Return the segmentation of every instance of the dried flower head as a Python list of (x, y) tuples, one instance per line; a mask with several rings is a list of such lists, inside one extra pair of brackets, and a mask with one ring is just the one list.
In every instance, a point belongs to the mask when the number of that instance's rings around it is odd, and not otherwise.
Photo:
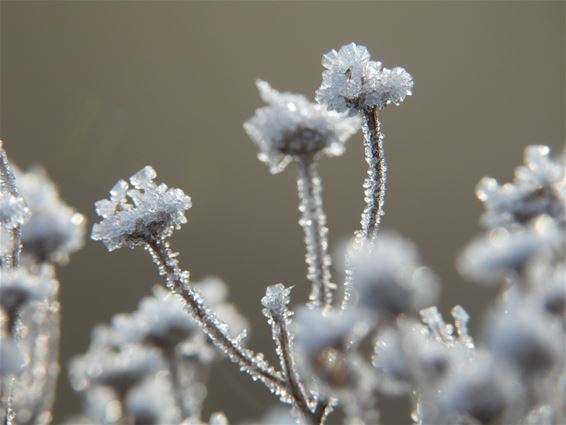
[(465, 276), (480, 282), (489, 283), (497, 282), (506, 277), (522, 275), (530, 261), (540, 255), (559, 250), (561, 242), (561, 232), (555, 221), (546, 216), (540, 216), (527, 227), (507, 230), (503, 228), (494, 229), (485, 236), (476, 239), (467, 246), (459, 257), (458, 264), (460, 272)]
[(351, 259), (352, 263), (353, 287), (356, 292), (357, 303), (360, 307), (374, 312), (383, 312), (394, 315), (406, 312), (414, 312), (435, 303), (438, 295), (439, 287), (436, 277), (428, 268), (423, 266), (415, 246), (409, 241), (391, 233), (381, 233), (373, 243), (363, 244), (352, 249)]
[(292, 159), (300, 157), (310, 157), (322, 152), (331, 156), (341, 155), (344, 150), (344, 144), (359, 128), (360, 124), (359, 119), (328, 111), (317, 104), (309, 101), (306, 97), (296, 94), (278, 92), (270, 86), (267, 82), (259, 80), (257, 84), (261, 96), (268, 106), (257, 109), (255, 115), (244, 123), (244, 128), (250, 137), (258, 146), (260, 150), (257, 158), (268, 164), (272, 173), (281, 172)]
[(338, 51), (332, 50), (323, 56), (322, 63), (324, 68), (322, 84), (316, 93), (316, 101), (330, 110), (353, 113), (363, 109), (370, 109), (376, 107), (381, 109), (390, 104), (399, 105), (407, 96), (412, 94), (413, 80), (410, 74), (402, 68), (398, 67), (391, 69), (383, 68), (380, 61), (371, 61), (367, 47), (351, 43), (341, 47)]
[(142, 245), (152, 240), (159, 240), (170, 236), (172, 232), (186, 222), (185, 211), (191, 207), (191, 200), (181, 189), (169, 188), (164, 183), (157, 185), (154, 181), (156, 174), (152, 167), (147, 166), (129, 178), (133, 189), (123, 180), (118, 181), (110, 191), (110, 198), (96, 202), (96, 210), (102, 221), (93, 226), (92, 238), (103, 242), (109, 251), (124, 247), (132, 248), (137, 245)]
[(17, 186), (31, 213), (29, 220), (22, 227), (22, 240), (24, 253), (33, 257), (37, 262), (58, 262), (63, 263), (67, 261), (70, 254), (83, 247), (86, 221), (84, 216), (74, 210), (62, 201), (56, 188), (43, 169), (36, 168), (25, 172), (20, 171), (16, 169)]
[(140, 383), (146, 378), (153, 375), (156, 371), (162, 368), (162, 360), (155, 352), (147, 348), (134, 345), (129, 345), (119, 349), (104, 347), (91, 347), (87, 353), (82, 356), (75, 357), (70, 364), (70, 371), (73, 387), (78, 391), (83, 391), (94, 386), (105, 386), (115, 391), (118, 396), (124, 396), (134, 387)]
[(39, 274), (33, 274), (22, 268), (11, 270), (3, 270), (0, 274), (0, 308), (8, 317), (11, 320), (26, 304), (37, 301), (44, 301), (56, 290), (57, 284), (53, 277), (49, 272), (47, 268), (41, 269)]
[(563, 224), (566, 219), (566, 168), (563, 162), (551, 159), (549, 146), (533, 145), (526, 147), (524, 155), (524, 165), (516, 168), (514, 182), (501, 185), (494, 179), (489, 177), (484, 177), (479, 183), (476, 190), (477, 197), (484, 203), (485, 211), (481, 219), (482, 224), (488, 228), (503, 226), (524, 225), (537, 216), (546, 215)]

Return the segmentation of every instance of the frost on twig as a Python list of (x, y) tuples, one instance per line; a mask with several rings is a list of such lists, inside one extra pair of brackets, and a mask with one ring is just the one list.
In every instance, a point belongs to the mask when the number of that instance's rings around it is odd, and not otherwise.
[(301, 213), (300, 224), (304, 228), (306, 251), (306, 262), (308, 266), (308, 278), (313, 283), (310, 298), (312, 305), (321, 308), (331, 306), (334, 286), (331, 282), (327, 235), (326, 218), (322, 206), (321, 192), (322, 188), (316, 165), (316, 159), (323, 154), (333, 156), (343, 154), (345, 142), (359, 129), (359, 119), (330, 111), (310, 101), (302, 95), (278, 92), (266, 82), (258, 80), (257, 85), (262, 99), (269, 105), (257, 109), (254, 116), (244, 123), (244, 127), (249, 136), (259, 147), (259, 159), (268, 164), (272, 173), (281, 172), (293, 159), (298, 163), (299, 173), (298, 179), (299, 209)]
[(268, 365), (261, 354), (256, 354), (241, 345), (245, 332), (237, 337), (230, 336), (227, 325), (217, 318), (216, 314), (209, 308), (200, 293), (189, 284), (189, 273), (180, 269), (175, 254), (171, 251), (167, 239), (175, 228), (186, 222), (185, 211), (191, 206), (190, 198), (179, 189), (168, 188), (165, 184), (158, 185), (153, 181), (156, 175), (152, 167), (146, 167), (130, 178), (132, 190), (124, 180), (118, 182), (110, 192), (110, 199), (97, 202), (97, 212), (102, 218), (101, 222), (93, 226), (92, 238), (105, 243), (109, 250), (124, 247), (144, 246), (151, 255), (161, 274), (166, 276), (168, 288), (182, 299), (187, 310), (203, 331), (220, 350), (244, 371), (250, 374), (254, 380), (260, 380), (272, 391), (282, 398), (286, 398), (285, 380)]
[(362, 229), (359, 236), (370, 240), (375, 237), (383, 212), (386, 178), (386, 166), (383, 148), (383, 135), (378, 117), (378, 111), (391, 104), (399, 105), (407, 96), (412, 94), (413, 82), (412, 77), (402, 68), (398, 67), (391, 69), (383, 68), (380, 61), (370, 61), (370, 53), (366, 47), (351, 43), (341, 47), (338, 51), (332, 50), (323, 56), (322, 64), (325, 69), (322, 76), (322, 83), (316, 94), (316, 100), (330, 110), (352, 114), (360, 113), (362, 117), (366, 160), (369, 166), (368, 177), (364, 183), (366, 207), (362, 216)]

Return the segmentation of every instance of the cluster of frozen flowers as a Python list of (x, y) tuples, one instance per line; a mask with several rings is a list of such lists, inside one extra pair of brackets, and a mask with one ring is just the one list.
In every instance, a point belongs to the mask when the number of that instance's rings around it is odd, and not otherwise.
[[(215, 277), (192, 283), (189, 272), (181, 268), (168, 239), (184, 222), (192, 201), (182, 190), (155, 183), (156, 172), (148, 165), (126, 181), (120, 180), (110, 191), (110, 198), (95, 203), (100, 222), (93, 225), (92, 236), (109, 249), (144, 247), (165, 281), (141, 301), (136, 312), (116, 315), (109, 324), (96, 327), (86, 354), (74, 357), (69, 369), (71, 382), (84, 401), (84, 411), (69, 423), (100, 424), (202, 424), (207, 373), (212, 363), (226, 357), (257, 382), (264, 384), (289, 410), (271, 410), (261, 423), (324, 424), (332, 413), (347, 424), (380, 424), (379, 403), (382, 395), (407, 395), (413, 406), (406, 419), (416, 424), (503, 424), (557, 425), (566, 422), (566, 160), (552, 157), (548, 146), (528, 146), (524, 165), (517, 168), (513, 182), (502, 185), (492, 178), (481, 179), (476, 194), (486, 209), (480, 220), (486, 232), (469, 243), (456, 260), (462, 275), (481, 284), (500, 285), (499, 295), (479, 323), (480, 335), (474, 338), (468, 328), (470, 317), (462, 306), (455, 306), (447, 323), (436, 306), (442, 288), (436, 275), (424, 265), (414, 244), (395, 233), (379, 231), (385, 200), (386, 168), (380, 112), (386, 105), (399, 105), (412, 92), (413, 78), (402, 68), (389, 69), (373, 60), (365, 47), (351, 43), (323, 56), (323, 78), (314, 103), (302, 95), (280, 93), (261, 80), (257, 84), (264, 105), (243, 126), (260, 151), (258, 156), (275, 174), (294, 162), (298, 170), (299, 223), (304, 232), (307, 272), (312, 291), (306, 303), (293, 299), (292, 287), (279, 283), (268, 286), (260, 306), (272, 333), (278, 365), (272, 365), (246, 345), (248, 322), (227, 299), (228, 286)], [(57, 375), (58, 309), (54, 263), (62, 261), (83, 244), (84, 218), (61, 202), (54, 187), (43, 172), (13, 173), (0, 146), (0, 238), (2, 273), (0, 277), (0, 369), (3, 424), (49, 423), (54, 384)], [(322, 184), (316, 166), (322, 156), (338, 156), (361, 126), (368, 170), (361, 229), (355, 233), (345, 259), (345, 281), (338, 285), (332, 278), (327, 225), (322, 202)], [(229, 423), (221, 412), (207, 419), (210, 425)]]

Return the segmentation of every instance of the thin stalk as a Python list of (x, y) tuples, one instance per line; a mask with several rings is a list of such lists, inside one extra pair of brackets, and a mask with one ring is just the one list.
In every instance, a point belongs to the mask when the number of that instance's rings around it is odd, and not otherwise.
[(312, 424), (318, 425), (320, 422), (316, 422), (316, 417), (303, 387), (300, 381), (296, 367), (292, 347), (292, 338), (289, 332), (287, 324), (288, 319), (285, 317), (285, 313), (279, 314), (274, 314), (270, 312), (268, 317), (271, 325), (274, 339), (277, 345), (277, 353), (280, 360), (281, 368), (289, 389), (289, 392), (297, 409), (301, 412), (305, 420)]
[(309, 299), (313, 306), (320, 308), (327, 308), (332, 305), (333, 291), (333, 286), (329, 269), (331, 262), (328, 250), (326, 219), (322, 206), (321, 192), (322, 188), (315, 162), (312, 156), (298, 158), (298, 166), (299, 172), (298, 179), (299, 209), (301, 213), (301, 218), (299, 222), (304, 229), (306, 250), (306, 262), (308, 266), (308, 277), (312, 284), (312, 289)]
[[(359, 249), (366, 241), (373, 242), (376, 236), (384, 212), (384, 208), (387, 174), (387, 166), (385, 158), (383, 142), (384, 137), (378, 115), (378, 109), (375, 107), (371, 109), (363, 109), (363, 115), (362, 126), (364, 138), (365, 158), (368, 165), (367, 177), (364, 181), (364, 199), (366, 203), (361, 219), (362, 230), (356, 232), (353, 250)], [(351, 296), (353, 273), (350, 254), (346, 254), (345, 264), (345, 273), (344, 292), (342, 304), (343, 309), (347, 308), (352, 302)]]
[(159, 269), (161, 274), (167, 276), (167, 285), (171, 291), (178, 295), (185, 301), (187, 308), (192, 316), (212, 342), (228, 356), (231, 361), (239, 365), (241, 369), (251, 375), (254, 380), (259, 379), (274, 393), (283, 398), (287, 395), (286, 382), (267, 362), (250, 350), (240, 346), (239, 342), (228, 335), (224, 329), (225, 325), (218, 320), (205, 304), (202, 298), (188, 283), (188, 273), (180, 269), (167, 241), (151, 240), (146, 243), (147, 247)]
[(384, 154), (383, 139), (377, 108), (374, 108), (363, 111), (363, 127), (365, 154), (365, 158), (368, 165), (368, 176), (364, 183), (366, 206), (363, 213), (361, 222), (362, 228), (360, 236), (371, 241), (375, 238), (382, 217), (384, 213), (384, 202), (386, 186), (387, 168)]
[(181, 383), (180, 371), (178, 366), (176, 353), (174, 348), (170, 349), (163, 350), (164, 355), (167, 365), (173, 390), (174, 396), (178, 409), (182, 416), (182, 420), (191, 417), (191, 412), (187, 408), (184, 401), (183, 391), (183, 387)]
[[(19, 196), (16, 185), (15, 176), (9, 165), (7, 157), (2, 145), (2, 141), (0, 139), (0, 189), (4, 192), (8, 193), (15, 197)], [(12, 245), (12, 249), (10, 254), (1, 259), (1, 266), (6, 269), (17, 268), (20, 263), (21, 241), (21, 226), (17, 225), (11, 231)]]

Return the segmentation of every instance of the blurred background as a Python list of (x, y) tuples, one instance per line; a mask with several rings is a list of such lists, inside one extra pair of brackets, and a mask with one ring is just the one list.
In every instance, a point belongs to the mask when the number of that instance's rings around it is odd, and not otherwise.
[[(64, 199), (94, 222), (93, 202), (105, 197), (110, 186), (148, 164), (154, 165), (160, 180), (184, 190), (194, 199), (187, 226), (175, 234), (173, 244), (195, 280), (214, 273), (228, 283), (233, 301), (252, 323), (250, 345), (274, 358), (269, 329), (261, 314), (259, 301), (267, 285), (279, 282), (294, 286), (293, 302), (304, 300), (308, 291), (302, 234), (299, 226), (294, 166), (274, 177), (256, 158), (256, 148), (243, 131), (242, 124), (261, 104), (253, 81), (261, 76), (277, 89), (313, 95), (321, 80), (321, 54), (351, 41), (362, 43), (387, 67), (402, 65), (415, 77), (414, 95), (398, 108), (390, 107), (382, 115), (390, 173), (383, 227), (397, 230), (417, 243), (425, 262), (440, 275), (443, 283), (442, 310), (459, 302), (475, 316), (474, 327), (493, 293), (459, 278), (453, 263), (458, 252), (479, 230), (480, 205), (474, 195), (475, 184), (486, 174), (508, 182), (527, 144), (548, 144), (558, 153), (565, 142), (565, 2), (478, 2), (252, 2), (78, 1), (1, 1), (1, 27), (1, 135), (9, 155), (21, 168), (40, 162), (58, 185)], [(159, 278), (143, 250), (107, 253), (101, 243), (88, 242), (61, 271), (63, 316), (62, 361), (86, 349), (93, 324), (109, 321), (114, 313), (131, 311)], [(363, 203), (361, 184), (366, 171), (360, 133), (351, 140), (344, 156), (320, 162), (333, 252), (358, 226)], [(232, 423), (261, 416), (273, 399), (261, 386), (252, 383), (227, 361), (213, 370), (205, 411), (224, 410)], [(63, 372), (59, 382), (56, 423), (80, 410), (80, 402), (72, 392)], [(384, 399), (384, 423), (410, 423), (404, 403)], [(335, 270), (335, 281), (342, 280), (340, 270)]]

